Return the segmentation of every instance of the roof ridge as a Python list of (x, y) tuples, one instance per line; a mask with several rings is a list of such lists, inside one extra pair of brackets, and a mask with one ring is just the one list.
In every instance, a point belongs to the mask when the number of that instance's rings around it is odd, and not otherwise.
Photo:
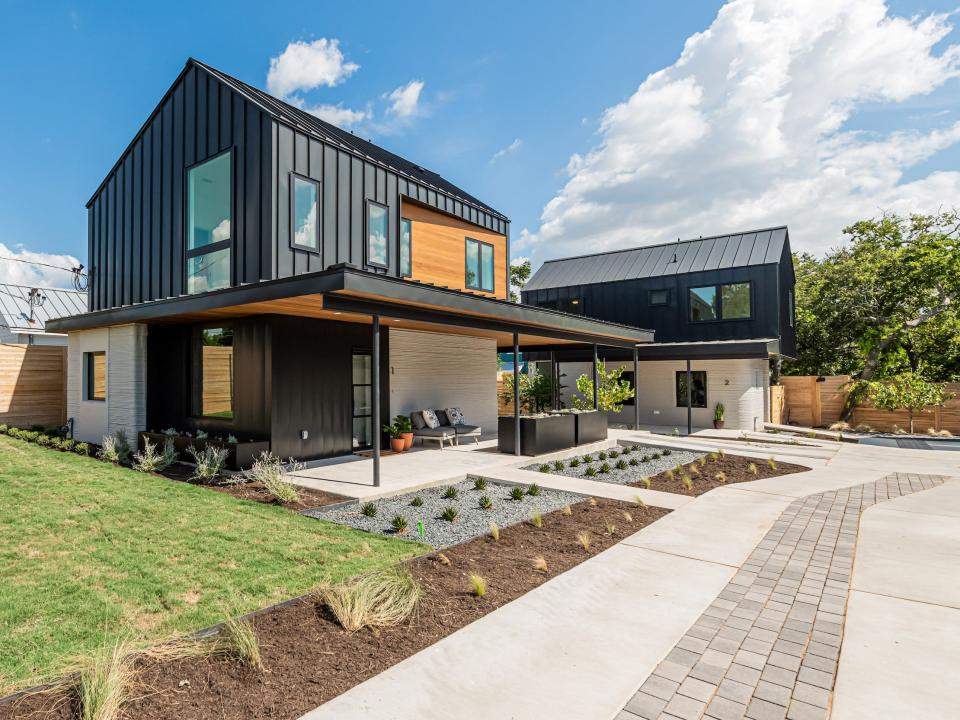
[(721, 233), (713, 235), (645, 245), (641, 245), (628, 248), (623, 248), (551, 259), (543, 261), (543, 264), (596, 257), (647, 249), (680, 245), (725, 237), (731, 237), (783, 229), (789, 229), (787, 225), (774, 226), (727, 233)]

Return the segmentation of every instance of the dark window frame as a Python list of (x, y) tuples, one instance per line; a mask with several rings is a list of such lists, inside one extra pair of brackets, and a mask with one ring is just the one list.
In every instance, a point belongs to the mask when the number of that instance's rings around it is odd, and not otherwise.
[[(660, 289), (651, 289), (647, 291), (647, 303), (649, 307), (659, 307), (668, 306), (670, 301), (670, 292), (669, 288), (664, 288)], [(653, 300), (654, 293), (664, 293), (664, 300), (661, 302), (657, 302)]]
[[(231, 418), (227, 418), (215, 415), (204, 415), (202, 409), (202, 380), (198, 383), (198, 377), (202, 379), (202, 346), (201, 337), (204, 330), (215, 328), (230, 329), (233, 342), (236, 338), (234, 322), (210, 322), (192, 327), (190, 343), (190, 357), (188, 391), (188, 401), (189, 417), (194, 420), (211, 421), (232, 424), (236, 421), (236, 383), (231, 378), (230, 391)], [(236, 347), (232, 341), (231, 347)]]
[(628, 380), (632, 389), (634, 390), (634, 396), (628, 399), (623, 401), (622, 405), (627, 406), (634, 406), (637, 398), (636, 377), (633, 370), (624, 370), (621, 375), (621, 380)]
[[(692, 285), (687, 287), (687, 322), (693, 324), (732, 322), (741, 322), (753, 320), (754, 297), (753, 292), (753, 280), (734, 280), (734, 281), (713, 283), (714, 284)], [(750, 313), (747, 317), (724, 318), (723, 299), (723, 287), (733, 285), (748, 285)], [(717, 302), (718, 318), (695, 319), (691, 317), (692, 305), (690, 301), (693, 290), (711, 287), (715, 290)]]
[[(105, 402), (108, 390), (107, 383), (106, 351), (86, 351), (83, 353), (84, 375), (84, 400), (94, 402)], [(94, 358), (101, 355), (104, 359), (104, 392), (103, 397), (96, 397), (95, 392), (94, 367)]]
[[(182, 224), (183, 265), (181, 269), (183, 291), (189, 295), (199, 295), (204, 293), (189, 293), (188, 260), (194, 257), (226, 249), (230, 249), (230, 264), (229, 283), (227, 287), (235, 287), (234, 266), (235, 257), (236, 199), (235, 187), (236, 179), (235, 145), (200, 160), (185, 166), (183, 171)], [(230, 158), (230, 239), (207, 244), (198, 248), (189, 249), (188, 231), (189, 227), (189, 203), (190, 199), (189, 176), (190, 171), (204, 164), (217, 159), (228, 153)], [(218, 288), (214, 290), (208, 290), (203, 292), (214, 292), (226, 288)]]
[[(400, 218), (398, 245), (398, 273), (401, 278), (412, 277), (412, 273), (413, 239), (412, 220), (408, 218)], [(409, 272), (403, 273), (402, 263), (403, 227), (404, 222), (409, 225), (409, 257), (410, 263)]]
[[(320, 255), (322, 250), (321, 243), (323, 220), (322, 185), (320, 181), (299, 173), (292, 171), (289, 174), (289, 194), (290, 198), (289, 207), (289, 246), (293, 249)], [(318, 208), (316, 232), (316, 247), (296, 243), (295, 210), (296, 198), (295, 183), (297, 179), (314, 185), (317, 193), (317, 204)]]
[[(364, 347), (352, 347), (351, 352), (351, 424), (350, 430), (351, 436), (353, 435), (353, 421), (359, 418), (370, 418), (370, 444), (366, 446), (359, 446), (352, 448), (352, 452), (368, 450), (372, 448), (374, 443), (378, 441), (379, 435), (379, 429), (373, 427), (373, 374), (372, 369), (373, 357), (372, 348)], [(353, 364), (354, 356), (369, 356), (371, 365), (371, 377), (369, 383), (358, 383), (354, 382), (353, 373)], [(366, 415), (357, 415), (355, 404), (355, 390), (359, 387), (367, 387), (371, 388), (371, 402), (370, 413)]]
[[(693, 409), (704, 409), (708, 407), (708, 382), (707, 371), (703, 370), (691, 370), (691, 381), (695, 384), (698, 376), (702, 376), (703, 392), (703, 405), (695, 403), (695, 393), (691, 392), (691, 404)], [(679, 370), (675, 372), (675, 383), (676, 407), (681, 408), (687, 408), (686, 393), (681, 397), (681, 379), (686, 381), (686, 370)]]
[[(464, 274), (464, 285), (466, 289), (474, 290), (487, 293), (495, 294), (496, 290), (495, 276), (496, 274), (496, 265), (495, 244), (466, 236), (465, 235)], [(483, 245), (489, 247), (492, 254), (493, 278), (492, 276), (489, 290), (483, 287), (484, 278), (482, 256), (483, 258), (482, 249)], [(475, 285), (471, 285), (468, 280), (469, 276), (468, 256), (470, 243), (475, 243), (477, 246), (477, 281)]]
[[(389, 216), (390, 209), (388, 205), (369, 198), (365, 200), (364, 211), (364, 260), (365, 266), (380, 269), (389, 270), (389, 243), (390, 245), (389, 233), (390, 229), (389, 224), (390, 219)], [(370, 244), (369, 228), (370, 220), (370, 205), (378, 206), (386, 211), (386, 237), (387, 261), (384, 265), (371, 260), (369, 256)]]

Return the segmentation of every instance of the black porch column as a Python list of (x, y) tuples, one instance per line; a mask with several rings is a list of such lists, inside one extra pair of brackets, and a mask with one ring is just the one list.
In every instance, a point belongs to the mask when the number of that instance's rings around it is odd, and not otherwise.
[(686, 361), (686, 390), (687, 412), (687, 426), (688, 436), (692, 434), (692, 381), (691, 362), (689, 358)]
[(634, 346), (633, 353), (634, 383), (634, 429), (639, 431), (640, 415), (638, 391), (639, 380), (638, 363), (638, 349)]
[(595, 411), (599, 409), (598, 398), (598, 374), (597, 370), (598, 356), (598, 347), (595, 342), (593, 345), (593, 367), (592, 371), (593, 387), (593, 403)]
[(559, 397), (558, 378), (559, 374), (557, 368), (555, 356), (555, 351), (550, 351), (551, 377), (551, 384), (552, 392), (551, 405), (554, 410), (559, 410)]
[(372, 426), (373, 462), (373, 484), (375, 488), (380, 486), (381, 429), (380, 404), (380, 319), (379, 315), (372, 315), (372, 366), (371, 370), (372, 396)]
[(514, 434), (515, 456), (521, 455), (520, 449), (521, 438), (520, 425), (519, 370), (519, 335), (515, 332), (513, 335), (513, 355), (514, 367), (513, 382), (514, 426)]

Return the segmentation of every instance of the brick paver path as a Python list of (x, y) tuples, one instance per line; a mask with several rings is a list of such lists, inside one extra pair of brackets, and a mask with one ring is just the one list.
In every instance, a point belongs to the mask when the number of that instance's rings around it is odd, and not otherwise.
[(615, 720), (694, 720), (698, 718), (772, 720), (820, 720), (827, 718), (837, 666), (860, 513), (871, 505), (942, 484), (940, 476), (893, 474), (875, 482), (795, 500), (783, 513), (730, 582), (649, 677)]

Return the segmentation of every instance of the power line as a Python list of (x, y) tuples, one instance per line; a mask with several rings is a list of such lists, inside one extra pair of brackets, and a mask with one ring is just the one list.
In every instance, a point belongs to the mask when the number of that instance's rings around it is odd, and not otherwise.
[(4, 256), (0, 256), (0, 260), (5, 260), (22, 263), (70, 272), (73, 276), (73, 283), (76, 290), (84, 292), (87, 288), (88, 278), (87, 274), (83, 272), (85, 266), (82, 264), (74, 268), (69, 268), (33, 260)]

